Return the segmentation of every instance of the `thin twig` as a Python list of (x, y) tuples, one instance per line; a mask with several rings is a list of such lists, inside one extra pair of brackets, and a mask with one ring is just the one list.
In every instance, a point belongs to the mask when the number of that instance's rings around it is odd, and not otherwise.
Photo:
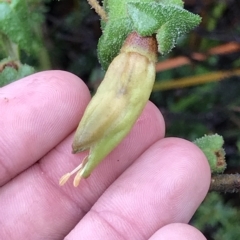
[(18, 45), (14, 43), (10, 40), (8, 36), (2, 33), (0, 33), (0, 39), (3, 43), (5, 47), (5, 49), (7, 56), (8, 56), (13, 60), (19, 60), (20, 58), (19, 53), (19, 49)]
[(96, 0), (87, 0), (90, 6), (91, 4), (92, 8), (94, 8), (96, 12), (100, 17), (100, 18), (106, 22), (107, 20), (107, 15), (105, 11), (102, 6), (100, 6), (99, 2)]
[(239, 192), (240, 190), (240, 174), (236, 173), (238, 174), (223, 174), (213, 175), (211, 181), (211, 183), (209, 191), (215, 191), (219, 192), (230, 193)]
[(227, 79), (232, 76), (236, 76), (240, 75), (240, 68), (231, 70), (224, 71), (220, 71), (212, 72), (207, 74), (203, 74), (195, 76), (187, 77), (176, 79), (169, 81), (163, 81), (155, 82), (153, 89), (154, 93), (156, 91), (162, 90), (160, 91), (179, 88), (183, 88), (197, 85), (216, 81), (220, 81), (226, 79)]
[(191, 64), (194, 62), (191, 60), (200, 61), (205, 61), (209, 56), (216, 55), (223, 55), (240, 51), (240, 44), (238, 43), (230, 42), (232, 43), (223, 44), (216, 47), (214, 47), (210, 49), (205, 53), (195, 52), (192, 53), (190, 57), (185, 56), (181, 56), (156, 63), (156, 71), (159, 72), (187, 65)]

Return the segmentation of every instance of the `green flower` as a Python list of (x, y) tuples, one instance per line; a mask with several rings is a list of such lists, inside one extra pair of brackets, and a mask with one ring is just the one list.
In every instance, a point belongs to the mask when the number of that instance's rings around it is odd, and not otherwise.
[(151, 37), (141, 37), (136, 33), (130, 34), (121, 50), (120, 54), (113, 60), (108, 69), (104, 78), (95, 95), (90, 102), (86, 109), (75, 134), (73, 144), (73, 153), (77, 153), (89, 149), (89, 154), (80, 165), (71, 172), (64, 175), (60, 180), (60, 185), (62, 185), (68, 180), (70, 176), (77, 172), (74, 181), (74, 186), (78, 186), (81, 178), (87, 178), (97, 166), (124, 138), (130, 131), (132, 127), (141, 113), (147, 102), (151, 93), (155, 78), (155, 66), (157, 47), (155, 38)]

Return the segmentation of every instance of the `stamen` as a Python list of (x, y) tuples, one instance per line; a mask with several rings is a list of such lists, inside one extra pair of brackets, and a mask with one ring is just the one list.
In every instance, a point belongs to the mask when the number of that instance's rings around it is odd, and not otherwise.
[(70, 173), (67, 173), (65, 174), (61, 177), (59, 181), (59, 185), (62, 186), (67, 182), (71, 175)]
[[(77, 172), (82, 168), (83, 163), (82, 163), (78, 165), (74, 170), (70, 172), (70, 175), (72, 175)], [(84, 161), (84, 160), (83, 159), (83, 161)]]
[(62, 186), (67, 182), (70, 177), (71, 176), (82, 168), (82, 162), (79, 166), (69, 173), (64, 174), (60, 179), (59, 181), (59, 185)]
[(77, 187), (79, 184), (81, 180), (82, 176), (81, 177), (82, 170), (83, 169), (79, 170), (74, 179), (73, 183), (74, 187)]
[(79, 184), (82, 178), (82, 172), (84, 167), (88, 161), (88, 156), (86, 156), (83, 160), (81, 165), (82, 165), (75, 177), (73, 183), (74, 187), (77, 187)]
[(60, 179), (59, 181), (59, 185), (62, 186), (67, 182), (70, 177), (71, 176), (77, 172), (78, 172), (75, 177), (74, 180), (73, 184), (76, 188), (79, 184), (81, 179), (81, 173), (82, 169), (88, 160), (87, 155), (83, 160), (81, 164), (79, 164), (74, 170), (69, 173), (64, 174)]

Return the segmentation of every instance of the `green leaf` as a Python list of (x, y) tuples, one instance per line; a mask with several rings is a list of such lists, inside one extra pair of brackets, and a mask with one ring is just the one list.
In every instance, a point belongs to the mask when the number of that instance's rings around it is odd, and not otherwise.
[[(122, 45), (128, 34), (133, 31), (133, 27), (132, 22), (127, 11), (127, 4), (130, 0), (123, 0), (119, 1), (113, 0), (104, 0), (103, 6), (108, 15), (108, 22), (101, 21), (101, 27), (103, 31), (103, 34), (99, 40), (98, 47), (98, 57), (101, 64), (104, 70), (106, 70), (113, 59), (119, 52)], [(153, 0), (141, 0), (144, 2), (149, 2)]]
[(159, 46), (158, 47), (160, 53), (164, 54), (169, 52), (174, 46), (179, 37), (198, 25), (201, 19), (198, 15), (195, 15), (183, 9), (183, 1), (179, 0), (155, 0), (157, 1), (149, 0), (123, 0), (119, 1), (113, 0), (104, 0), (103, 5), (108, 15), (108, 22), (101, 22), (101, 26), (103, 31), (103, 34), (99, 41), (98, 48), (98, 52), (99, 60), (105, 70), (116, 55), (117, 55), (125, 39), (130, 32), (136, 31), (143, 36), (149, 36), (156, 34)]
[(185, 6), (184, 5), (183, 1), (181, 0), (159, 0), (162, 4), (169, 5), (177, 5), (181, 7)]
[(173, 20), (168, 22), (163, 25), (162, 26), (157, 32), (156, 39), (157, 37), (158, 45), (158, 51), (163, 54), (165, 54), (169, 52), (175, 46), (177, 41), (179, 38), (180, 37), (195, 27), (195, 23), (188, 21), (188, 22), (182, 19), (175, 19)]
[(127, 5), (128, 12), (131, 19), (133, 23), (134, 28), (140, 35), (145, 36), (150, 36), (157, 32), (157, 38), (159, 46), (159, 52), (163, 54), (167, 53), (173, 48), (176, 43), (177, 39), (182, 35), (186, 33), (195, 27), (200, 23), (201, 18), (197, 15), (191, 13), (183, 9), (180, 5), (166, 4), (158, 2), (152, 2), (148, 3), (140, 2), (129, 2)]
[(194, 143), (202, 150), (206, 157), (210, 165), (210, 166), (212, 173), (221, 173), (225, 170), (226, 166), (225, 157), (225, 152), (223, 148), (224, 141), (222, 136), (218, 135), (219, 134), (216, 134), (212, 135), (206, 135), (201, 138), (195, 140)]
[(5, 67), (1, 73), (0, 74), (0, 87), (2, 87), (12, 82), (22, 78), (29, 75), (33, 74), (35, 72), (33, 67), (32, 67), (28, 65), (24, 64), (17, 70), (15, 68), (11, 67)]
[(123, 0), (119, 1), (113, 0), (106, 0), (108, 1), (103, 1), (105, 2), (104, 5), (106, 10), (108, 14), (108, 20), (110, 21), (114, 19), (122, 18), (127, 17), (126, 5), (129, 0)]
[(132, 30), (132, 24), (130, 20), (131, 19), (125, 18), (118, 18), (120, 19), (108, 21), (104, 29), (104, 34), (100, 37), (98, 45), (98, 57), (101, 64), (104, 70), (105, 69), (106, 70), (113, 59), (119, 52), (122, 45), (127, 36)]
[(128, 34), (133, 30), (131, 21), (128, 16), (126, 9), (126, 5), (129, 0), (123, 0), (119, 1), (113, 0), (104, 0), (103, 5), (104, 8), (107, 13), (108, 17), (108, 22), (101, 21), (101, 27), (103, 31), (103, 35), (100, 38), (98, 44), (98, 58), (104, 70), (106, 70), (113, 59), (119, 52), (122, 45)]
[(27, 52), (31, 53), (36, 50), (39, 46), (39, 42), (35, 35), (34, 37), (33, 31), (31, 27), (32, 22), (29, 19), (28, 4), (27, 6), (26, 0), (12, 0), (10, 4), (5, 2), (1, 2), (0, 5), (0, 31), (8, 36), (11, 40), (13, 42), (19, 45), (19, 47), (23, 49)]

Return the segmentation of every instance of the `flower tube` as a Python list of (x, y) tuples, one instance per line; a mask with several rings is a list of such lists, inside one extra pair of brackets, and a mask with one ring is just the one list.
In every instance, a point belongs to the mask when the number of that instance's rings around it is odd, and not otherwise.
[(157, 45), (155, 37), (141, 37), (136, 32), (132, 32), (127, 38), (124, 43), (118, 56), (116, 56), (109, 66), (105, 76), (96, 93), (87, 107), (76, 131), (72, 145), (73, 153), (84, 151), (89, 149), (89, 154), (78, 167), (71, 172), (64, 175), (60, 180), (60, 185), (63, 185), (69, 178), (69, 177), (77, 172), (73, 183), (76, 188), (82, 178), (87, 178), (96, 167), (125, 137), (129, 132), (140, 115), (150, 96), (155, 79), (155, 64), (157, 56)]

